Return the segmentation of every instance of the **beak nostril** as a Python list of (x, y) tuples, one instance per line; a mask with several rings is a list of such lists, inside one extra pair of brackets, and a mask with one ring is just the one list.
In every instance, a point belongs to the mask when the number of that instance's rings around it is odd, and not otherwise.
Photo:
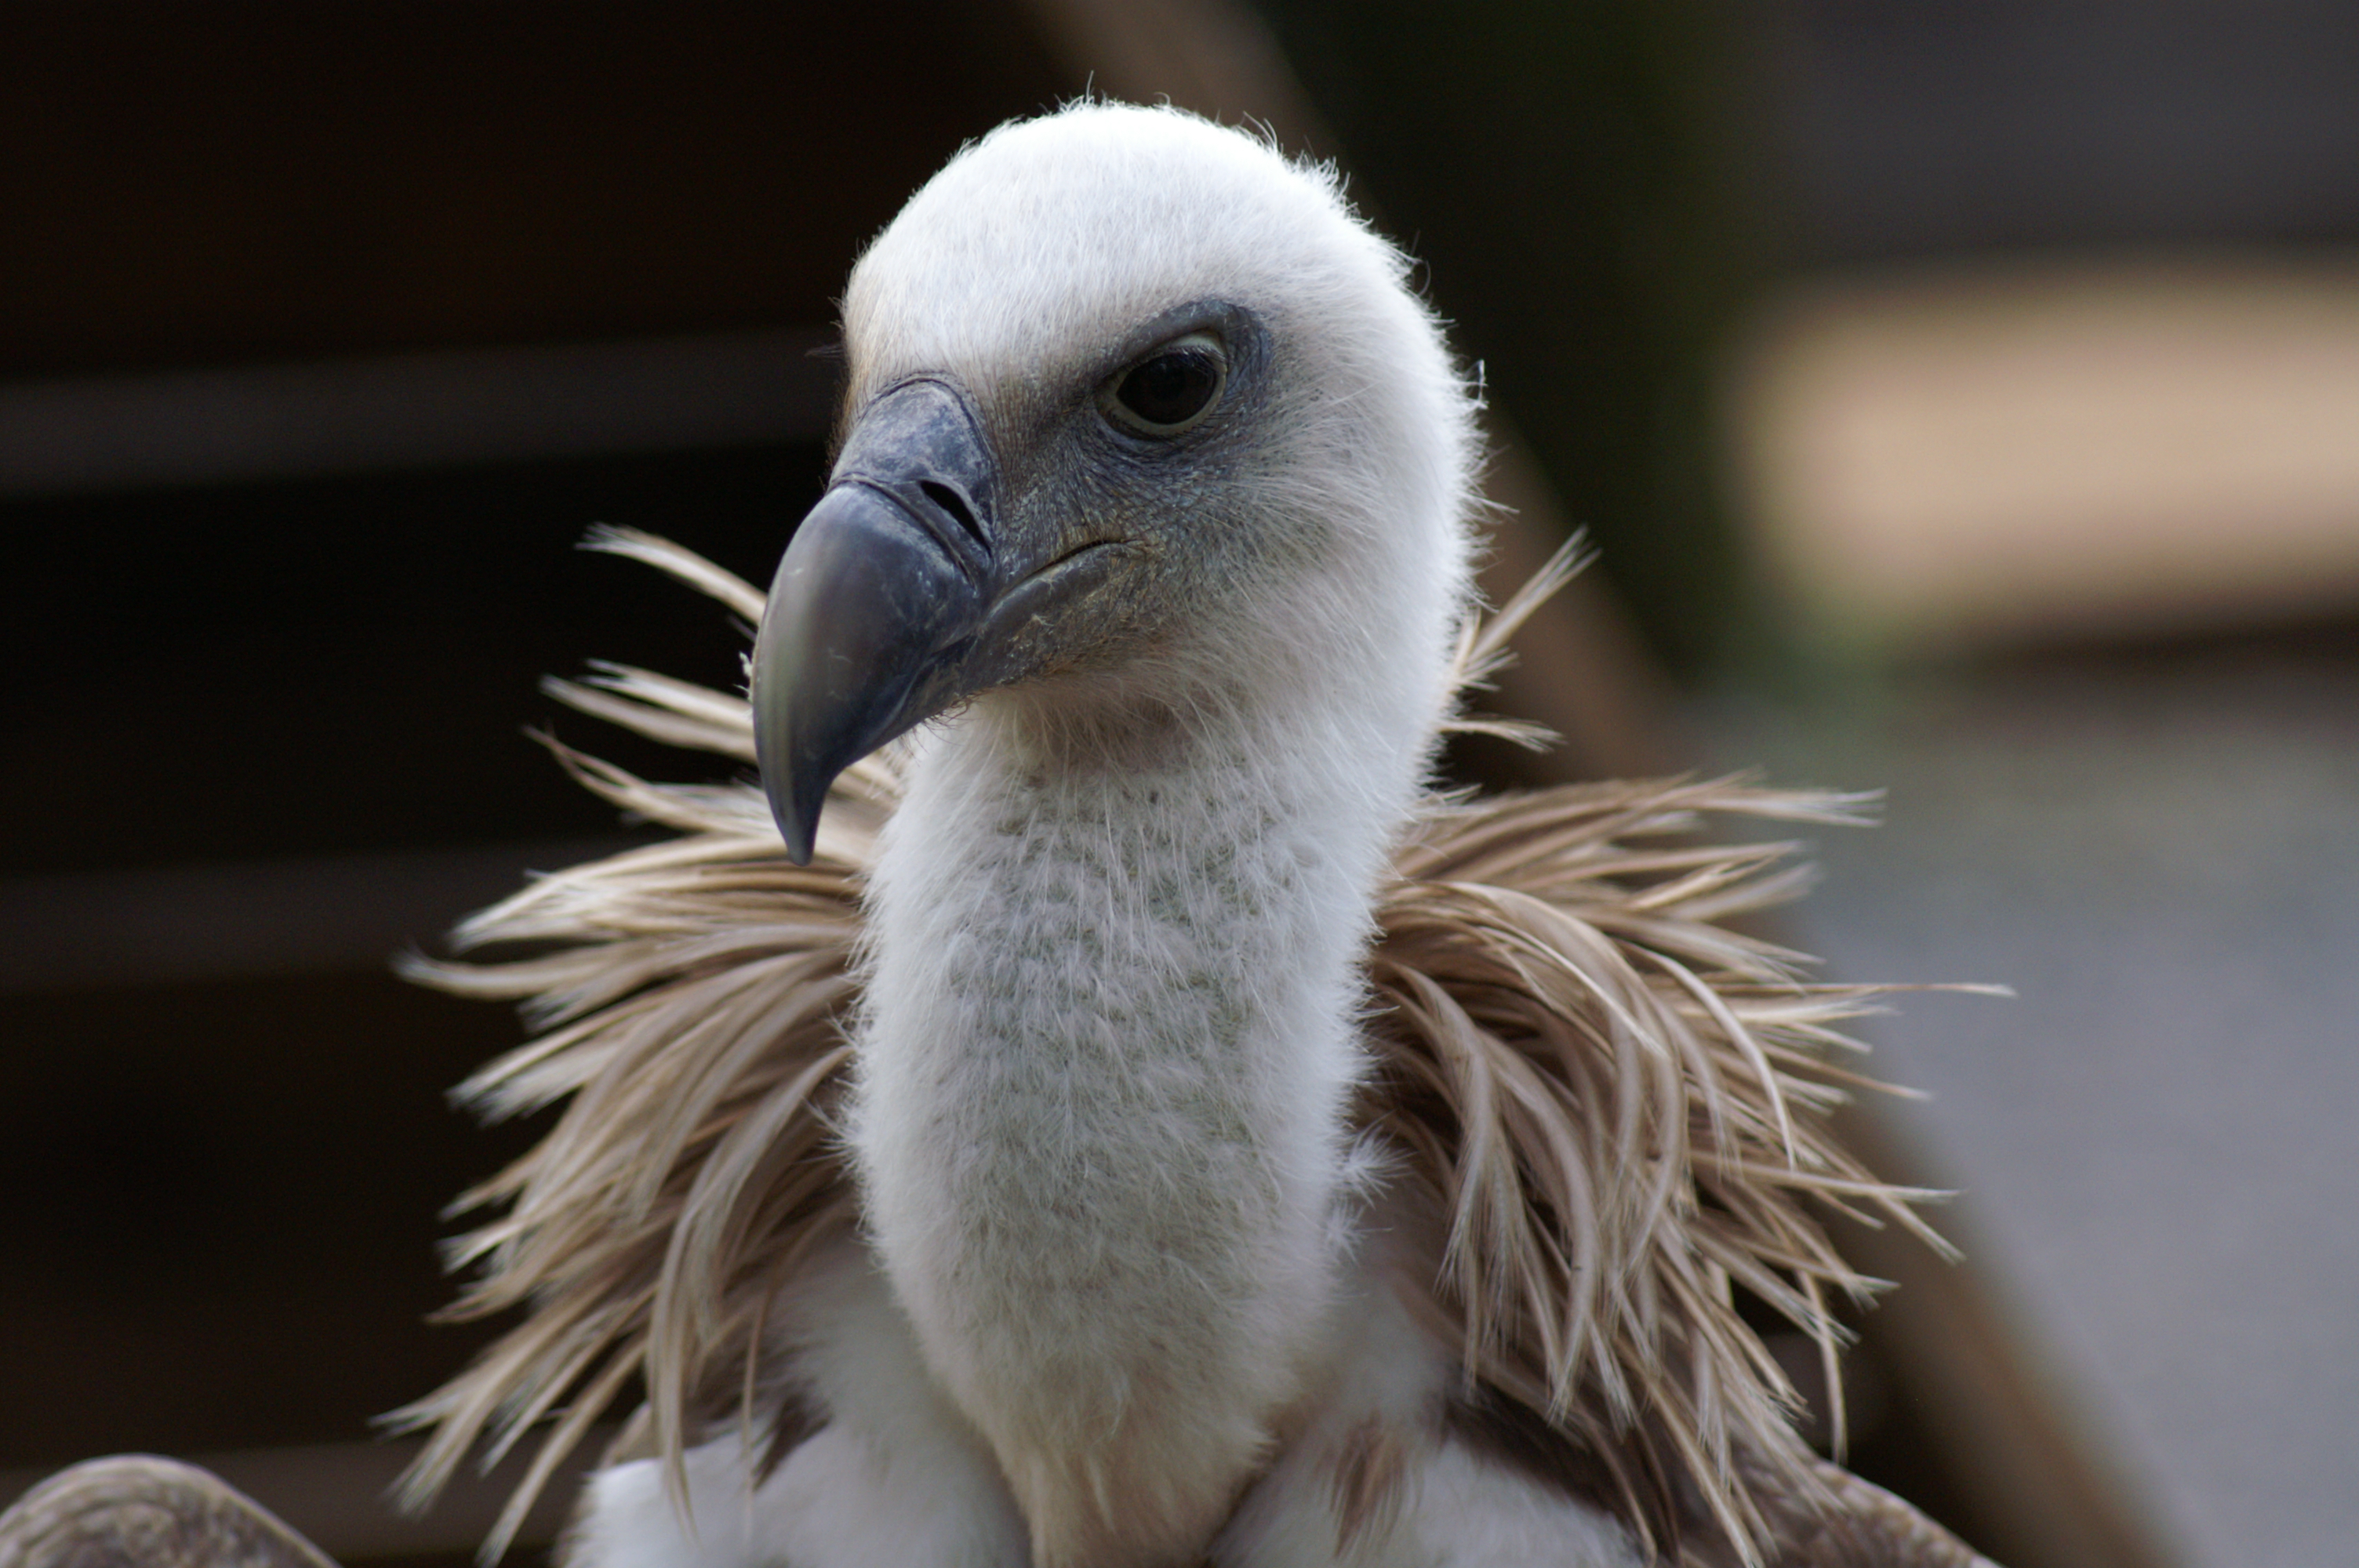
[(955, 488), (937, 481), (920, 481), (919, 488), (935, 505), (953, 517), (973, 539), (986, 558), (991, 555), (990, 542), (966, 497)]

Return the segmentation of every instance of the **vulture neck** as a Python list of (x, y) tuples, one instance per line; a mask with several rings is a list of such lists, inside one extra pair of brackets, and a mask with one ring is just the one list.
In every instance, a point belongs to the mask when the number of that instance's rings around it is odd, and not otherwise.
[(976, 703), (919, 756), (873, 872), (868, 1016), (861, 1040), (853, 1141), (873, 1239), (937, 1376), (995, 1449), (1036, 1529), (1039, 1561), (1122, 1563), (1130, 1532), (1215, 1522), (1305, 1373), (1338, 1271), (1333, 1217), (1345, 1159), (1344, 1105), (1357, 1071), (1358, 961), (1369, 926), (1371, 893), (1420, 777), (1426, 713), (1376, 712), (1366, 672), (1294, 687), (1295, 701), (1239, 700), (1109, 726), (1060, 720), (1047, 696), (1003, 694)]

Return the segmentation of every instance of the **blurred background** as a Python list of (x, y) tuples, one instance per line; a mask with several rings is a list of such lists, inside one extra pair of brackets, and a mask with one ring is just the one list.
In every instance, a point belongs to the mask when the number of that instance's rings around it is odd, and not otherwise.
[(375, 1500), (404, 1455), (365, 1424), (455, 1369), (480, 1335), (436, 1327), (438, 1208), (538, 1130), (470, 1128), (441, 1091), (520, 1034), (512, 1018), (401, 986), (385, 962), (517, 881), (629, 838), (522, 735), (528, 725), (666, 777), (685, 765), (553, 708), (534, 682), (603, 656), (730, 685), (742, 634), (708, 604), (575, 544), (592, 523), (655, 529), (763, 581), (821, 478), (834, 291), (861, 244), (963, 139), (1095, 86), (1267, 124), (1289, 148), (1339, 160), (1483, 371), (1498, 426), (1502, 588), (1576, 525), (1603, 549), (1501, 696), (1569, 737), (1539, 764), (1472, 751), (1459, 763), (1489, 781), (1758, 764), (1779, 781), (1889, 789), (1885, 827), (1819, 844), (1829, 879), (1783, 927), (1844, 979), (2003, 981), (2017, 1000), (1927, 995), (1872, 1028), (1875, 1071), (1933, 1097), (1864, 1114), (1854, 1131), (1898, 1170), (1965, 1193), (1944, 1219), (1972, 1260), (1952, 1271), (1864, 1233), (1846, 1241), (1906, 1288), (1866, 1319), (1853, 1373), (1854, 1462), (2015, 1565), (2349, 1563), (2359, 1531), (2359, 13), (2343, 0), (1027, 0), (1027, 4), (0, 0), (0, 1500), (65, 1461), (138, 1448), (213, 1462), (348, 1561), (461, 1562), (497, 1489), (465, 1489), (420, 1524)]

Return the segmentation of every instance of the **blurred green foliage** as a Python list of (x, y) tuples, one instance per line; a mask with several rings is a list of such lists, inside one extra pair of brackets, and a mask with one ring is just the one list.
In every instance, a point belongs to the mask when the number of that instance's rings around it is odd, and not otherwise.
[(1766, 269), (1761, 186), (1746, 166), (1758, 138), (1750, 125), (1741, 23), (1728, 6), (1690, 0), (1258, 0), (1263, 12), (1336, 137), (1352, 178), (1354, 199), (1426, 265), (1429, 292), (1482, 371), (1493, 403), (1518, 428), (1562, 498), (1571, 522), (1592, 532), (1608, 573), (1667, 665), (1688, 677), (1768, 654), (1768, 637), (1726, 501), (1713, 404), (1721, 349), (1734, 315)]

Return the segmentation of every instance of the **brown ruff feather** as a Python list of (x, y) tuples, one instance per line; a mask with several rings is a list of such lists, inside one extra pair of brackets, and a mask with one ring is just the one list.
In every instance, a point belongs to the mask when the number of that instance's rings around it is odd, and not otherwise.
[[(1736, 780), (1679, 780), (1575, 786), (1483, 800), (1433, 797), (1401, 847), (1368, 963), (1374, 1069), (1357, 1111), (1449, 1217), (1436, 1325), (1462, 1346), (1469, 1395), (1527, 1412), (1608, 1477), (1599, 1500), (1666, 1561), (1776, 1560), (1799, 1518), (1843, 1517), (1847, 1495), (1791, 1433), (1795, 1395), (1732, 1301), (1740, 1285), (1817, 1339), (1835, 1386), (1830, 1291), (1862, 1298), (1876, 1287), (1836, 1256), (1813, 1207), (1895, 1221), (1943, 1246), (1906, 1206), (1930, 1195), (1882, 1184), (1831, 1142), (1824, 1113), (1860, 1080), (1824, 1060), (1884, 989), (1804, 983), (1798, 957), (1718, 923), (1795, 895), (1805, 880), (1787, 844), (1697, 845), (1691, 836), (1704, 813), (1811, 823), (1857, 821), (1859, 797), (1764, 790)], [(458, 929), (462, 950), (522, 945), (542, 951), (503, 962), (409, 961), (409, 976), (458, 994), (519, 1000), (544, 1034), (470, 1078), (460, 1098), (491, 1119), (566, 1104), (543, 1142), (458, 1205), (506, 1211), (451, 1247), (450, 1264), (474, 1273), (447, 1316), (527, 1315), (457, 1379), (388, 1419), (433, 1436), (405, 1482), (405, 1500), (422, 1507), (480, 1443), (492, 1459), (552, 1416), (535, 1464), (484, 1546), (496, 1557), (558, 1465), (635, 1383), (646, 1390), (654, 1447), (673, 1464), (710, 1422), (755, 1418), (763, 1310), (802, 1258), (854, 1220), (853, 1195), (832, 1122), (846, 1063), (862, 873), (902, 786), (891, 752), (854, 765), (833, 786), (810, 867), (790, 865), (756, 787), (656, 785), (549, 741), (560, 762), (592, 792), (682, 836), (543, 878)], [(561, 700), (654, 739), (751, 762), (751, 725), (744, 700), (631, 668), (603, 665), (587, 684), (549, 683)], [(667, 541), (611, 531), (600, 546), (649, 562), (757, 621), (757, 590)], [(1461, 643), (1462, 687), (1495, 668), (1512, 628), (1573, 568), (1567, 557)]]

